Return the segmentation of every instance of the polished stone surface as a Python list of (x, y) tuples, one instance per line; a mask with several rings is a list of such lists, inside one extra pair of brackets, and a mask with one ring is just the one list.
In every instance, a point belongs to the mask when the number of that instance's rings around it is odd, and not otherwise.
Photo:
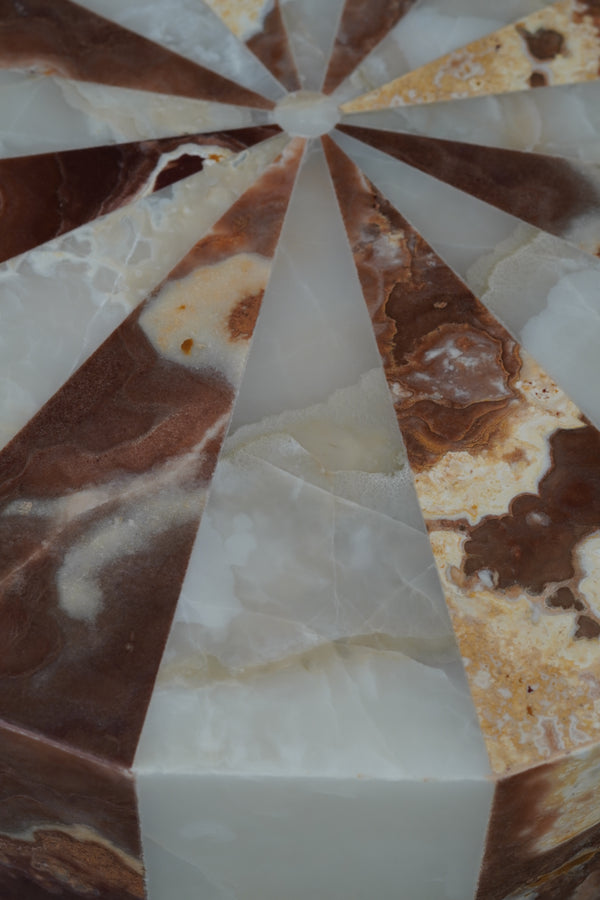
[(91, 148), (0, 160), (0, 262), (7, 260), (153, 192), (164, 188), (201, 170), (207, 164), (218, 162), (274, 135), (276, 128), (258, 128)]
[(494, 771), (499, 774), (540, 761), (598, 739), (593, 677), (600, 623), (596, 620), (596, 545), (600, 526), (600, 436), (570, 401), (400, 215), (329, 138), (325, 139), (328, 159), (409, 458), (443, 584)]
[(57, 895), (72, 900), (85, 896), (101, 896), (110, 900), (137, 900), (144, 897), (144, 874), (134, 782), (131, 774), (115, 766), (40, 739), (3, 725), (0, 729), (0, 850), (0, 889), (5, 900), (37, 899)]
[(263, 63), (288, 91), (297, 91), (300, 87), (300, 81), (282, 16), (279, 0), (237, 0), (207, 0), (208, 4), (240, 40), (244, 42), (252, 53)]
[(305, 137), (317, 137), (328, 132), (338, 123), (340, 116), (337, 106), (330, 98), (319, 92), (299, 91), (289, 95), (277, 104), (274, 114), (274, 121), (285, 131), (291, 135)]
[(340, 125), (341, 131), (366, 143), (459, 189), (499, 208), (538, 228), (568, 240), (596, 256), (600, 251), (600, 166), (593, 164), (583, 164), (563, 158), (414, 135), (345, 125)]
[(227, 425), (304, 142), (295, 141), (162, 282), (12, 440), (0, 455), (2, 478), (2, 586), (6, 621), (0, 670), (0, 704), (3, 720), (122, 764), (131, 763), (216, 459)]
[(333, 47), (323, 87), (324, 93), (332, 93), (386, 35), (409, 10), (416, 0), (346, 0)]
[(560, 0), (519, 21), (476, 41), (356, 99), (343, 104), (342, 109), (347, 113), (407, 105), (455, 100), (464, 98), (593, 80), (599, 78), (600, 48), (600, 18), (595, 0)]
[[(595, 900), (598, 889), (598, 471), (598, 304), (597, 165), (600, 155), (597, 39), (593, 4), (520, 0), (398, 0), (366, 4), (352, 0), (143, 0), (28, 3), (6, 5), (14, 35), (0, 74), (0, 163), (5, 237), (22, 240), (0, 266), (0, 428), (3, 504), (0, 713), (0, 891), (8, 900), (101, 897), (110, 900), (300, 900), (308, 895), (337, 900), (468, 900)], [(400, 78), (424, 89), (409, 105), (347, 115), (334, 138), (359, 169), (328, 140), (300, 141), (332, 130), (345, 103)], [(467, 70), (467, 97), (445, 102), (455, 90), (440, 70), (449, 54), (484, 53), (491, 36), (500, 43), (481, 78)], [(424, 102), (433, 75), (438, 102)]]
[(220, 75), (196, 64), (68, 0), (53, 0), (51, 6), (41, 0), (4, 0), (0, 6), (0, 67), (13, 69), (26, 68), (80, 80), (200, 99), (266, 108), (271, 106), (264, 98), (237, 85)]

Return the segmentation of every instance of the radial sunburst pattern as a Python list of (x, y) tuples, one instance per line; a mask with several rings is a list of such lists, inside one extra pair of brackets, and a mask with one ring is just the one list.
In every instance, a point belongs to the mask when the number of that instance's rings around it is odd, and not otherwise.
[(593, 0), (506, 0), (401, 0), (0, 0), (0, 889), (3, 899), (208, 900), (591, 900), (600, 892), (598, 770), (600, 756), (600, 405), (597, 394), (600, 293), (600, 11)]

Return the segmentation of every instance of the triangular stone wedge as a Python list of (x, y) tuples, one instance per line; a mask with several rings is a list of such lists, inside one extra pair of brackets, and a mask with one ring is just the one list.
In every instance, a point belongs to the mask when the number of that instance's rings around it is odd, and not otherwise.
[(301, 85), (282, 16), (279, 0), (262, 0), (258, 3), (249, 1), (233, 4), (227, 0), (206, 0), (208, 5), (230, 29), (267, 68), (288, 91), (297, 91)]
[(543, 230), (574, 243), (581, 248), (595, 253), (600, 246), (600, 166), (580, 163), (559, 157), (479, 145), (412, 134), (378, 130), (341, 124), (339, 130), (393, 157)]
[(145, 900), (144, 869), (139, 831), (135, 783), (131, 773), (119, 767), (46, 741), (37, 740), (28, 734), (0, 723), (0, 769), (2, 773), (3, 797), (0, 809), (0, 841), (3, 865), (0, 869), (0, 896), (5, 900), (29, 900), (60, 896), (65, 900), (79, 900), (84, 896), (109, 897), (121, 900)]
[(123, 206), (142, 196), (165, 187), (202, 170), (206, 162), (218, 162), (278, 133), (279, 129), (273, 126), (152, 140), (12, 158), (0, 160), (0, 263)]
[(547, 85), (568, 84), (598, 79), (600, 67), (600, 12), (594, 0), (560, 0), (514, 23), (471, 43), (396, 79), (375, 90), (347, 102), (341, 108), (346, 113), (372, 110), (390, 107), (439, 102), (470, 97), (519, 91)]
[(208, 489), (239, 384), (274, 253), (305, 143), (297, 138), (284, 151), (157, 288), (101, 346), (0, 454), (1, 635), (0, 662), (0, 720), (122, 765), (132, 761)]
[(410, 225), (329, 138), (323, 138), (331, 173), (415, 480), (417, 490), (494, 773), (500, 774), (544, 761), (560, 750), (567, 751), (592, 740), (599, 730), (595, 707), (595, 670), (600, 632), (596, 601), (600, 539), (600, 434)]
[(0, 263), (121, 207), (138, 198), (200, 172), (206, 163), (218, 162), (279, 133), (279, 128), (268, 126), (129, 143), (17, 157), (0, 160)]
[(282, 134), (229, 157), (161, 191), (157, 191), (0, 265), (0, 332), (3, 341), (0, 356), (0, 449), (10, 441), (151, 292), (257, 180), (282, 151), (290, 139)]
[(7, 0), (0, 0), (0, 68), (33, 68), (41, 72), (79, 80), (204, 100), (268, 109), (274, 107), (272, 102), (220, 75), (68, 0), (55, 0), (50, 4), (42, 0), (23, 0), (17, 4)]
[(415, 4), (416, 0), (351, 0), (346, 0), (331, 56), (322, 92), (331, 94), (377, 45), (397, 23)]
[(597, 792), (594, 788), (600, 763), (600, 746), (597, 742), (579, 753), (559, 755), (553, 760), (499, 780), (496, 785), (476, 900), (514, 900), (518, 898), (571, 898), (575, 900), (590, 900), (597, 896), (600, 883), (597, 856), (600, 834), (600, 811)]

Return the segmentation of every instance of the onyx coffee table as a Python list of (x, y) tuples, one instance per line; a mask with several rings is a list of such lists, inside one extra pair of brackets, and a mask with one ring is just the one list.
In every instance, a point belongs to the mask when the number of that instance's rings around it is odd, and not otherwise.
[(600, 4), (592, 0), (251, 0), (0, 0), (0, 826), (0, 898), (134, 900), (596, 900), (600, 895), (600, 416), (600, 81)]

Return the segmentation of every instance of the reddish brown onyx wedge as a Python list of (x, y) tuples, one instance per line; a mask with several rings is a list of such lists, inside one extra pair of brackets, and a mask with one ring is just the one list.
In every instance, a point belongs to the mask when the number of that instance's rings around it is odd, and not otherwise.
[(135, 142), (0, 160), (0, 262), (15, 256), (125, 205), (140, 196), (165, 187), (201, 170), (207, 160), (214, 162), (240, 151), (272, 136), (280, 130), (276, 127), (257, 127), (222, 132)]
[(479, 900), (505, 900), (531, 893), (540, 900), (595, 896), (599, 884), (597, 858), (600, 815), (596, 789), (599, 752), (595, 741), (598, 643), (600, 632), (589, 565), (600, 537), (600, 434), (400, 214), (329, 137), (323, 139), (333, 181), (408, 455), (479, 721), (497, 785), (478, 895)]
[[(500, 773), (542, 762), (562, 748), (567, 750), (580, 744), (573, 727), (595, 734), (595, 681), (590, 681), (590, 648), (599, 640), (600, 628), (583, 563), (600, 534), (600, 434), (413, 228), (329, 138), (323, 138), (333, 180), (400, 425), (462, 654), (470, 661), (467, 673), (494, 772)], [(565, 629), (563, 616), (575, 617), (576, 630)], [(543, 685), (533, 697), (526, 685)]]
[(496, 786), (476, 900), (511, 900), (515, 897), (531, 896), (539, 900), (592, 900), (600, 895), (600, 862), (597, 855), (600, 845), (600, 810), (597, 797), (597, 784), (600, 747), (596, 745), (581, 753), (562, 757), (502, 779)]
[(332, 93), (410, 9), (417, 0), (346, 0), (331, 56), (322, 91), (327, 94)]
[(282, 17), (279, 0), (275, 0), (272, 9), (267, 14), (264, 21), (262, 30), (248, 40), (247, 45), (253, 54), (257, 56), (288, 91), (293, 92), (300, 89), (301, 85)]
[(109, 761), (129, 766), (133, 757), (210, 482), (230, 416), (304, 144), (296, 139), (190, 252), (147, 300), (137, 308), (0, 454), (0, 720)]
[(348, 125), (339, 125), (339, 130), (391, 156), (543, 230), (595, 251), (600, 243), (600, 167), (548, 155), (504, 149), (454, 141)]
[(0, 68), (32, 68), (47, 73), (78, 80), (217, 102), (267, 109), (274, 107), (271, 101), (175, 53), (68, 0), (0, 0)]
[(100, 897), (104, 900), (140, 900), (145, 897), (144, 877), (135, 788), (132, 775), (119, 767), (32, 737), (0, 724), (0, 895), (3, 900), (44, 900), (59, 896), (65, 900), (81, 900), (86, 897)]
[(248, 48), (279, 81), (287, 90), (293, 92), (299, 89), (301, 85), (282, 15), (279, 0), (237, 0), (233, 3), (229, 0), (206, 0), (207, 4), (241, 42), (245, 43)]

